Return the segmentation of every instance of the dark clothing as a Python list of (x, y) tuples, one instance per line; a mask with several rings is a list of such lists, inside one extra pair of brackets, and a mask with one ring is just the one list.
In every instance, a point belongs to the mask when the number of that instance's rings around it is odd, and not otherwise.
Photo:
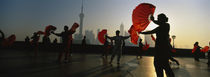
[(39, 36), (36, 34), (35, 34), (31, 37), (32, 41), (32, 46), (37, 47), (38, 46)]
[(68, 47), (69, 37), (69, 35), (72, 35), (74, 33), (70, 31), (65, 31), (59, 34), (55, 34), (58, 36), (62, 37), (62, 43), (64, 47)]
[(163, 70), (165, 70), (166, 74), (170, 77), (174, 77), (174, 74), (169, 64), (169, 58), (171, 57), (170, 53), (172, 49), (171, 45), (170, 44), (169, 37), (170, 25), (168, 23), (156, 21), (152, 21), (156, 24), (160, 26), (151, 31), (141, 33), (144, 34), (151, 34), (156, 33), (156, 38), (157, 36), (155, 43), (155, 49), (154, 64), (157, 76), (158, 77), (163, 77)]
[(193, 52), (194, 58), (194, 60), (199, 61), (200, 55), (200, 48), (202, 47), (198, 46), (197, 47), (194, 53)]
[(1, 30), (0, 33), (1, 33), (0, 42), (0, 48), (2, 43), (3, 42), (5, 37), (4, 38), (4, 34)]

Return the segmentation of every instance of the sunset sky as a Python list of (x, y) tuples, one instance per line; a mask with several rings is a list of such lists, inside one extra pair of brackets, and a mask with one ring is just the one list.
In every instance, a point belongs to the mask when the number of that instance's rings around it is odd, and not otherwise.
[[(108, 35), (113, 36), (116, 30), (118, 30), (121, 23), (123, 23), (126, 31), (129, 29), (132, 24), (132, 17), (131, 19), (133, 9), (138, 5), (145, 2), (150, 3), (156, 6), (156, 10), (154, 15), (155, 19), (159, 13), (164, 13), (168, 16), (170, 25), (171, 25), (170, 35), (176, 35), (175, 44), (176, 48), (193, 48), (194, 42), (198, 41), (201, 47), (207, 46), (210, 39), (210, 4), (210, 0), (84, 0), (84, 15), (85, 13), (84, 22), (84, 29), (88, 30), (92, 30), (96, 33), (98, 29), (108, 29)], [(55, 32), (61, 32), (63, 29), (63, 25), (67, 25), (71, 26), (74, 22), (79, 22), (79, 14), (81, 9), (81, 5), (82, 1), (80, 0), (0, 0), (0, 29), (8, 36), (11, 34), (16, 34), (18, 41), (23, 41), (26, 36), (32, 36), (32, 33), (40, 30), (44, 30), (45, 26), (50, 24), (55, 26), (58, 28)], [(158, 26), (151, 22), (146, 30), (151, 30)], [(58, 38), (53, 36), (50, 38)], [(143, 37), (142, 35), (139, 36)]]

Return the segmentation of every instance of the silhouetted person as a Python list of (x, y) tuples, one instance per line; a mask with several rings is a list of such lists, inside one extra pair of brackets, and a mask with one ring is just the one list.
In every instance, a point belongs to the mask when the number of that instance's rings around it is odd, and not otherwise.
[(2, 42), (3, 42), (5, 37), (4, 33), (0, 30), (1, 37), (0, 38), (0, 49), (2, 46)]
[(209, 41), (209, 45), (208, 56), (208, 63), (207, 63), (209, 67), (210, 65), (210, 43)]
[(143, 46), (144, 46), (142, 42), (142, 39), (140, 37), (139, 42), (139, 51), (137, 51), (136, 56), (137, 54), (136, 58), (139, 59), (138, 57), (142, 58), (143, 50)]
[(44, 49), (48, 49), (50, 46), (51, 42), (49, 36), (50, 35), (45, 35), (42, 39), (42, 44), (43, 42)]
[(63, 48), (64, 50), (65, 51), (61, 51), (59, 55), (58, 60), (61, 64), (62, 60), (62, 58), (65, 52), (65, 58), (64, 59), (65, 63), (70, 61), (69, 60), (70, 49), (69, 48), (71, 47), (68, 47), (68, 44), (71, 39), (71, 38), (68, 37), (70, 36), (75, 32), (69, 31), (68, 30), (68, 26), (64, 26), (64, 31), (60, 33), (57, 33), (51, 32), (57, 36), (61, 37), (62, 39), (62, 47), (65, 47)]
[(85, 52), (86, 50), (86, 36), (84, 36), (82, 40), (82, 45), (83, 51), (81, 52)]
[(158, 20), (154, 20), (154, 18), (152, 15), (150, 18), (155, 24), (159, 25), (158, 27), (150, 31), (142, 32), (139, 33), (144, 34), (151, 34), (156, 33), (156, 38), (157, 36), (155, 43), (155, 47), (154, 64), (157, 76), (158, 77), (163, 77), (163, 70), (165, 70), (167, 76), (172, 77), (174, 77), (175, 76), (169, 64), (169, 58), (171, 57), (170, 53), (171, 49), (171, 46), (169, 40), (169, 36), (170, 26), (168, 22), (167, 24), (168, 20), (168, 19), (165, 14), (162, 14), (164, 13), (158, 15)]
[(58, 44), (57, 43), (57, 39), (54, 39), (53, 42), (54, 45)]
[(194, 55), (194, 59), (195, 61), (199, 61), (200, 53), (200, 48), (202, 47), (200, 47), (198, 42), (195, 42), (194, 47), (196, 47), (196, 48), (193, 54)]
[(103, 58), (105, 55), (105, 59), (107, 59), (108, 53), (111, 47), (110, 46), (106, 36), (105, 36), (104, 49), (102, 55)]
[(38, 43), (40, 35), (36, 32), (34, 32), (32, 37), (31, 38), (32, 40), (31, 44), (33, 48), (33, 49), (35, 52), (35, 56), (38, 56)]
[(109, 39), (114, 40), (115, 46), (114, 44), (113, 52), (111, 58), (110, 64), (111, 64), (116, 54), (118, 55), (117, 62), (117, 63), (119, 67), (121, 55), (122, 54), (122, 50), (123, 40), (125, 40), (129, 38), (131, 36), (122, 36), (118, 35), (120, 34), (120, 32), (118, 29), (116, 32), (116, 36), (113, 37), (105, 36)]
[(27, 35), (25, 39), (25, 46), (26, 48), (30, 47), (30, 39)]

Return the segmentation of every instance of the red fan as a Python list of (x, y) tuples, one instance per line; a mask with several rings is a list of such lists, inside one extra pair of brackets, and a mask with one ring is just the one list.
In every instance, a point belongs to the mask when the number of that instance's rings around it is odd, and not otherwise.
[(131, 41), (132, 43), (137, 45), (138, 39), (139, 37), (134, 29), (133, 25), (132, 25), (128, 32), (130, 33), (131, 37)]
[(208, 52), (209, 48), (209, 46), (205, 46), (202, 50), (201, 48), (201, 52)]
[(56, 27), (52, 25), (49, 25), (45, 27), (45, 33), (44, 31), (45, 35), (46, 36), (50, 35), (50, 32), (56, 30)]
[(98, 33), (98, 39), (100, 43), (104, 44), (105, 42), (105, 36), (107, 33), (107, 31), (108, 30), (104, 29), (102, 31)]
[(2, 44), (4, 47), (12, 45), (15, 41), (16, 40), (16, 36), (14, 34), (10, 36), (3, 41)]
[[(75, 33), (77, 28), (79, 27), (79, 24), (75, 22), (72, 26), (70, 30), (68, 31)], [(69, 35), (68, 46), (69, 48), (71, 46), (73, 38), (72, 39), (72, 35), (73, 34)]]
[(149, 25), (150, 21), (149, 19), (150, 15), (153, 15), (156, 7), (154, 5), (147, 3), (142, 3), (138, 5), (133, 11), (132, 18), (134, 29), (139, 32), (144, 31), (142, 30), (146, 30), (144, 29)]
[(69, 31), (71, 31), (75, 32), (76, 30), (79, 26), (79, 24), (78, 23), (74, 23)]

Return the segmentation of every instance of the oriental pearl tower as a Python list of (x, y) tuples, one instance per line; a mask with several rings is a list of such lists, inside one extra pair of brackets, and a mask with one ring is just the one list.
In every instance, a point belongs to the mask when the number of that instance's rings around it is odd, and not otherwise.
[(79, 14), (80, 20), (80, 28), (79, 35), (80, 37), (84, 35), (82, 34), (83, 30), (83, 21), (84, 17), (83, 8), (83, 0), (82, 1), (81, 13)]

